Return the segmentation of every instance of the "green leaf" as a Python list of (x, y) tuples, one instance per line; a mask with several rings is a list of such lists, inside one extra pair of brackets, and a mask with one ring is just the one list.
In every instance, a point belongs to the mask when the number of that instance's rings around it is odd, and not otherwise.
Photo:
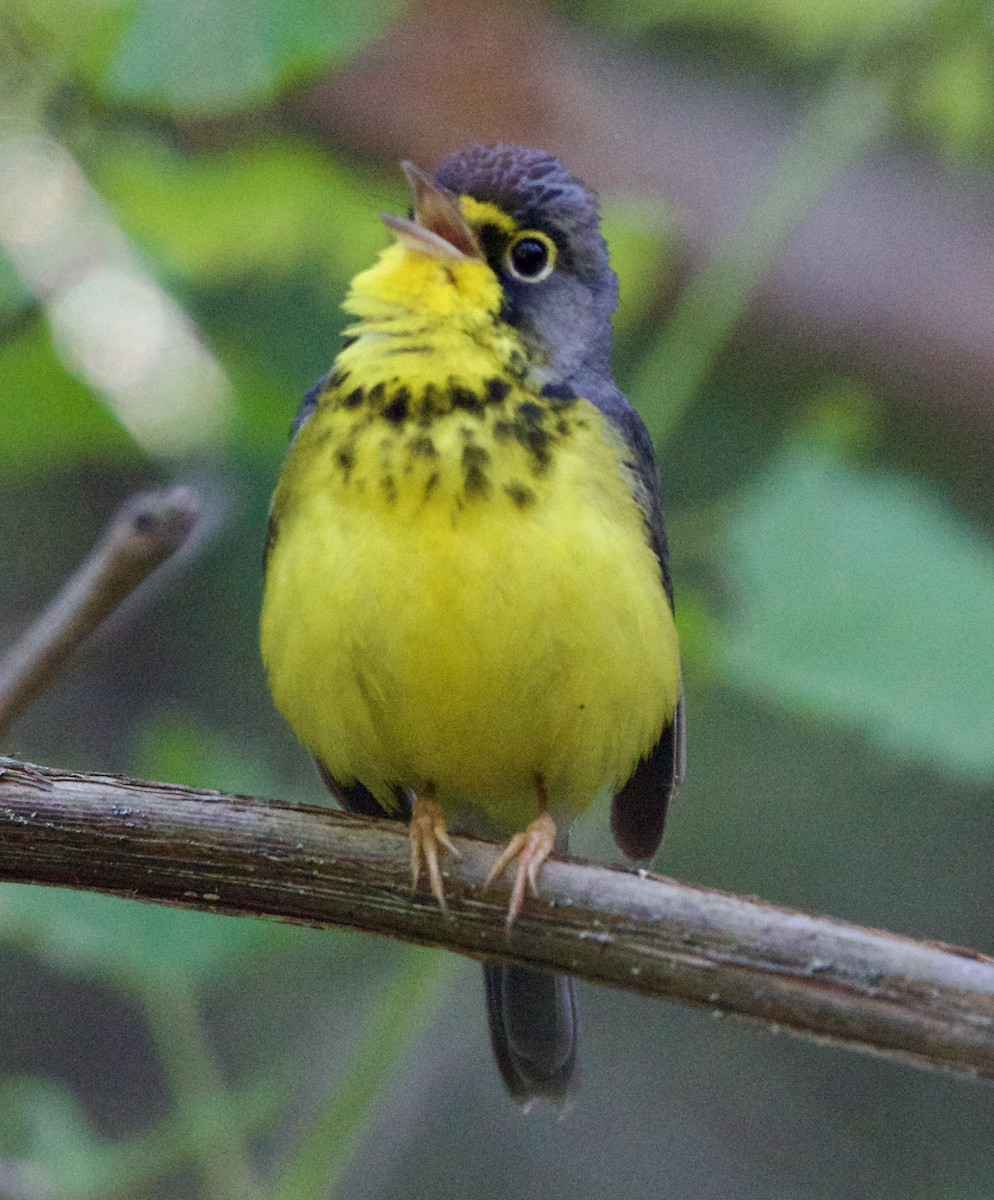
[(16, 1195), (70, 1197), (91, 1191), (106, 1177), (107, 1147), (95, 1138), (80, 1105), (71, 1093), (52, 1082), (25, 1078), (0, 1079), (0, 1158), (9, 1169), (13, 1180), (24, 1186)]
[(623, 336), (641, 325), (658, 293), (677, 249), (678, 229), (675, 215), (658, 203), (633, 197), (616, 196), (604, 200), (601, 205), (603, 233), (610, 249), (611, 263), (619, 280), (619, 305), (614, 321), (615, 336)]
[(397, 972), (376, 997), (367, 998), (367, 1019), (345, 1067), (345, 1076), (332, 1091), (305, 1134), (295, 1146), (274, 1187), (271, 1200), (320, 1200), (339, 1194), (340, 1181), (352, 1163), (363, 1139), (407, 1064), (409, 1052), (434, 1018), (439, 1005), (447, 996), (464, 965), (452, 956), (416, 947), (407, 947)]
[(828, 87), (797, 124), (739, 221), (685, 290), (660, 339), (644, 358), (629, 385), (631, 397), (643, 415), (657, 445), (665, 443), (699, 394), (724, 345), (742, 317), (755, 291), (783, 251), (799, 222), (842, 173), (849, 168), (889, 129), (893, 83), (867, 77), (855, 56), (848, 57)]
[(164, 782), (250, 795), (277, 795), (280, 791), (280, 781), (263, 758), (219, 731), (208, 728), (181, 709), (166, 709), (155, 713), (144, 721), (139, 731), (135, 770), (141, 777)]
[(0, 938), (34, 954), (64, 973), (130, 990), (163, 977), (181, 976), (195, 982), (218, 978), (280, 942), (287, 942), (295, 932), (274, 923), (169, 908), (96, 894), (15, 884), (0, 885)]
[(120, 223), (172, 273), (215, 286), (263, 272), (282, 278), (305, 267), (316, 269), (338, 287), (367, 265), (390, 240), (376, 213), (402, 200), (402, 180), (398, 170), (393, 190), (375, 177), (338, 166), (324, 154), (295, 141), (261, 142), (252, 147), (190, 158), (153, 143), (129, 139), (106, 149), (94, 183), (116, 208)]
[(753, 693), (849, 724), (891, 750), (971, 777), (994, 778), (994, 737), (990, 734), (994, 701), (994, 548), (923, 486), (898, 476), (854, 468), (818, 445), (793, 442), (770, 473), (747, 494), (727, 524), (722, 560), (734, 601), (719, 644), (719, 658), (730, 679)]
[(21, 282), (8, 256), (0, 251), (0, 321), (7, 321), (21, 312), (32, 302), (32, 298)]
[(632, 33), (652, 25), (693, 26), (767, 38), (784, 53), (803, 55), (825, 54), (847, 46), (900, 35), (935, 8), (933, 0), (748, 0), (711, 0), (705, 5), (699, 0), (631, 0), (623, 5), (610, 5), (601, 0), (584, 0), (584, 7), (595, 12), (601, 19)]
[(23, 45), (31, 50), (53, 75), (63, 78), (69, 74), (67, 67), (74, 69), (92, 84), (99, 83), (122, 32), (133, 17), (136, 0), (87, 0), (83, 3), (66, 4), (64, 0), (6, 0), (6, 5), (24, 40)]
[(73, 461), (100, 458), (123, 460), (137, 458), (138, 452), (128, 434), (93, 393), (66, 371), (55, 354), (47, 328), (41, 321), (0, 347), (0, 376), (3, 380), (3, 436), (0, 440), (0, 473), (8, 481), (18, 472), (47, 471)]
[[(15, 1187), (10, 1196), (66, 1200), (105, 1200), (109, 1197), (157, 1194), (153, 1183), (196, 1157), (196, 1141), (201, 1135), (205, 1105), (192, 1112), (170, 1114), (133, 1137), (106, 1141), (94, 1131), (79, 1101), (69, 1090), (52, 1081), (35, 1078), (11, 1077), (0, 1079), (0, 1162), (3, 1168), (3, 1182)], [(259, 1136), (270, 1130), (289, 1104), (290, 1090), (268, 1076), (236, 1092), (225, 1092), (222, 1099), (233, 1120)]]
[(268, 0), (141, 0), (121, 37), (105, 78), (108, 92), (116, 98), (188, 115), (217, 115), (268, 101), (284, 86), (344, 58), (380, 34), (397, 5), (391, 0), (367, 0), (359, 5), (342, 0), (285, 0), (277, 5)]
[(994, 132), (994, 68), (990, 35), (982, 39), (974, 33), (966, 33), (954, 43), (941, 48), (928, 64), (917, 93), (911, 97), (912, 116), (928, 131), (932, 133), (947, 152), (965, 157), (990, 149)]
[(215, 1200), (263, 1200), (262, 1189), (256, 1177), (246, 1144), (244, 1125), (232, 1102), (219, 1061), (205, 1029), (197, 1000), (191, 988), (179, 976), (164, 974), (151, 986), (142, 987), (143, 1006), (172, 1092), (177, 1115), (188, 1130), (190, 1156), (202, 1176), (205, 1193)]

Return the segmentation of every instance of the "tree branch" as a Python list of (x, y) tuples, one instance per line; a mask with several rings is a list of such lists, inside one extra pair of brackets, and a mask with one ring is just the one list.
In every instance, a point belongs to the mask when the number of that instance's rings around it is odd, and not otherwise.
[(400, 823), (366, 820), (334, 811), (97, 775), (74, 774), (0, 758), (0, 880), (73, 887), (171, 905), (313, 925), (356, 928), (477, 957), (511, 958), (635, 992), (750, 1017), (815, 1038), (927, 1066), (994, 1078), (994, 960), (967, 950), (913, 940), (682, 883), (645, 872), (602, 868), (571, 860), (551, 860), (542, 870), (542, 899), (530, 899), (510, 934), (504, 928), (506, 894), (480, 891), (496, 848), (459, 837), (460, 860), (446, 859), (448, 916), (422, 891), (410, 894), (408, 834)]
[(163, 491), (137, 494), (126, 500), (108, 524), (103, 537), (44, 612), (0, 660), (0, 736), (64, 670), (71, 655), (152, 572), (183, 545), (195, 525), (202, 504), (198, 493), (187, 486)]

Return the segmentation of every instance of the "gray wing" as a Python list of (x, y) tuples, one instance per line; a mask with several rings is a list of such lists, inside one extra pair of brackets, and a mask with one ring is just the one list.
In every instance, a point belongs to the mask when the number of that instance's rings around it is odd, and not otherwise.
[[(638, 764), (633, 774), (613, 799), (611, 821), (612, 832), (619, 847), (631, 859), (651, 858), (660, 844), (669, 803), (685, 774), (686, 749), (684, 696), (682, 691), (672, 719), (662, 730), (656, 744)], [(631, 451), (628, 464), (636, 480), (636, 497), (644, 515), (651, 545), (659, 562), (662, 582), (672, 610), (673, 591), (668, 562), (668, 547), (660, 505), (658, 469), (650, 437), (639, 415), (619, 391), (597, 405), (619, 430)]]
[[(331, 378), (332, 373), (328, 372), (315, 382), (307, 391), (294, 417), (290, 431), (290, 441), (291, 447), (300, 430), (313, 414), (320, 398)], [(267, 564), (270, 551), (276, 539), (276, 521), (271, 507), (269, 515), (262, 560), (264, 571)]]
[(376, 818), (392, 817), (406, 821), (410, 820), (411, 794), (409, 790), (398, 785), (392, 788), (394, 795), (398, 802), (398, 809), (389, 812), (382, 807), (370, 790), (357, 781), (350, 784), (343, 784), (335, 778), (325, 764), (318, 757), (313, 758), (322, 780), (329, 791), (345, 810), (353, 814)]
[(329, 371), (314, 383), (305, 394), (293, 420), (290, 432), (290, 439), (291, 445), (302, 427), (308, 421), (315, 411), (319, 399), (331, 380), (332, 372)]

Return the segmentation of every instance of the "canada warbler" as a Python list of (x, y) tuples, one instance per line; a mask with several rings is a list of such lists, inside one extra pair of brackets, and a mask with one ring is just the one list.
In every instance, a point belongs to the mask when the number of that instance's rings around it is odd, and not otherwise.
[[(609, 359), (616, 289), (593, 195), (556, 160), (533, 148), (474, 146), (446, 157), (431, 177), (404, 164), (413, 195), (412, 219), (383, 216), (396, 241), (353, 281), (343, 308), (355, 318), (331, 370), (304, 398), (272, 506), (261, 630), (262, 652), (275, 702), (317, 762), (330, 791), (352, 812), (408, 819), (415, 881), (424, 866), (435, 896), (445, 904), (439, 859), (451, 831), (510, 841), (491, 878), (516, 859), (508, 920), (513, 922), (548, 853), (565, 847), (569, 825), (605, 785), (613, 791), (612, 828), (620, 849), (633, 858), (649, 857), (659, 845), (668, 802), (683, 772), (683, 722), (679, 654), (653, 450), (642, 421), (613, 381)], [(576, 1013), (570, 980), (534, 968), (490, 963), (483, 966), (492, 1044), (505, 1083), (516, 1101), (565, 1098), (576, 1059)]]

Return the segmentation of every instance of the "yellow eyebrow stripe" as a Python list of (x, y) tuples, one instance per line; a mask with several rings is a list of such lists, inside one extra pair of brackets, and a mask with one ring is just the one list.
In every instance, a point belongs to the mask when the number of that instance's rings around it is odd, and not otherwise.
[(468, 195), (459, 196), (460, 208), (467, 221), (476, 228), (486, 224), (493, 225), (509, 235), (517, 232), (518, 226), (514, 219), (494, 204), (484, 201), (480, 201)]

